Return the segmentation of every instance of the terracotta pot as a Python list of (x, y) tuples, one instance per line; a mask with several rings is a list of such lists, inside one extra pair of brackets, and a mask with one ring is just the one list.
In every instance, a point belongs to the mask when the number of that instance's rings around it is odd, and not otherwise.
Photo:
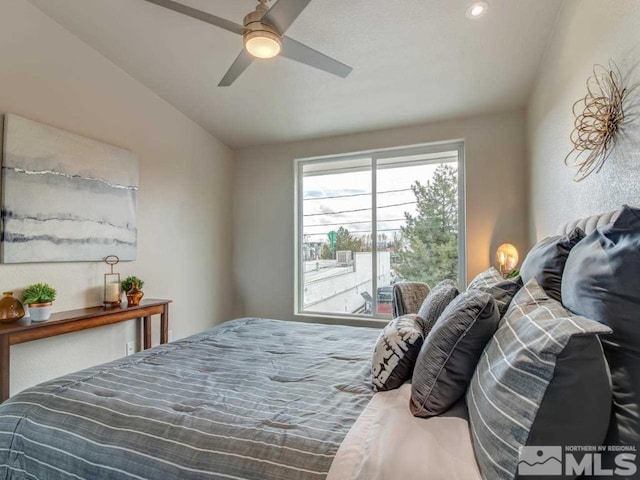
[(15, 299), (13, 296), (13, 292), (4, 292), (3, 296), (0, 300), (0, 323), (6, 323), (18, 320), (26, 315), (23, 307), (19, 300)]
[(53, 302), (47, 302), (49, 303), (28, 304), (30, 317), (33, 322), (38, 322), (47, 320), (50, 318), (52, 309)]

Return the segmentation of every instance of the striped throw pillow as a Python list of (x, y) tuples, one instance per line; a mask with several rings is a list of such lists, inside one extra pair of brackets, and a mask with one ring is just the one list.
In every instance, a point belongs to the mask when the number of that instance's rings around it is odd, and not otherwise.
[(468, 286), (468, 289), (477, 289), (490, 294), (495, 300), (499, 310), (501, 319), (504, 316), (513, 298), (522, 286), (522, 281), (519, 276), (513, 279), (505, 279), (493, 266), (477, 275)]
[(527, 465), (519, 456), (522, 446), (600, 445), (604, 439), (608, 425), (611, 405), (611, 391), (607, 366), (597, 334), (610, 333), (610, 329), (594, 321), (572, 315), (558, 302), (549, 298), (534, 278), (523, 287), (515, 297), (502, 323), (482, 354), (466, 396), (475, 455), (483, 477), (487, 479), (514, 479), (519, 471), (525, 474)]

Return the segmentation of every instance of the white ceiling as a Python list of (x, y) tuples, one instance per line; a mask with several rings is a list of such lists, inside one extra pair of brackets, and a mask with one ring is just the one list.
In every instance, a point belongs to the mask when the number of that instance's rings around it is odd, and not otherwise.
[[(313, 0), (288, 31), (287, 35), (355, 68), (346, 80), (284, 58), (254, 62), (231, 87), (219, 88), (217, 84), (242, 48), (242, 37), (140, 0), (28, 0), (232, 148), (399, 126), (517, 108), (525, 105), (562, 0), (489, 0), (490, 9), (484, 18), (472, 21), (464, 15), (470, 0)], [(241, 24), (244, 15), (256, 6), (255, 0), (178, 0), (183, 3)]]

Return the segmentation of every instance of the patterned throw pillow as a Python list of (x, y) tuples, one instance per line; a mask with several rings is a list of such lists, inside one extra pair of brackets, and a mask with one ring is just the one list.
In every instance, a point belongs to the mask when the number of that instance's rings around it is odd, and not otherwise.
[(561, 286), (563, 273), (567, 259), (572, 248), (585, 237), (585, 233), (581, 228), (576, 228), (571, 232), (564, 236), (558, 236), (548, 237), (540, 241), (530, 250), (522, 264), (520, 272), (523, 282), (527, 282), (535, 277), (539, 284), (552, 299), (561, 301)]
[(410, 410), (414, 416), (427, 417), (438, 415), (445, 412), (464, 395), (475, 370), (479, 358), (484, 348), (498, 327), (499, 315), (495, 301), (489, 294), (474, 290), (467, 290), (453, 300), (438, 319), (422, 346), (413, 372)]
[(378, 338), (373, 356), (372, 371), (372, 383), (375, 391), (384, 391), (398, 388), (411, 377), (415, 362), (423, 342), (422, 327), (418, 324), (416, 314), (410, 314), (392, 320), (383, 330)]
[(418, 320), (421, 324), (424, 336), (426, 337), (444, 310), (459, 293), (456, 282), (449, 280), (443, 280), (434, 287), (429, 293), (427, 297), (422, 304), (417, 314)]
[(594, 321), (572, 315), (558, 302), (549, 298), (534, 278), (521, 289), (515, 297), (504, 320), (482, 354), (466, 396), (475, 455), (483, 477), (487, 479), (514, 479), (518, 473), (527, 474), (527, 458), (519, 458), (521, 446), (602, 445), (608, 426), (612, 399), (607, 366), (597, 334), (610, 333), (608, 328)]
[(520, 277), (512, 279), (505, 279), (493, 266), (477, 275), (468, 286), (468, 289), (478, 289), (493, 296), (499, 308), (501, 318), (504, 316), (514, 296), (522, 286), (522, 281)]

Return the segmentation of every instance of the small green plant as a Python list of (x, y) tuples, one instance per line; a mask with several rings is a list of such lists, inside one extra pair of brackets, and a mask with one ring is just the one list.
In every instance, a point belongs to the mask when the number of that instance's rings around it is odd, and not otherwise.
[(520, 271), (517, 269), (512, 270), (512, 271), (505, 275), (505, 278), (509, 279), (517, 277), (519, 274), (520, 276)]
[(49, 303), (54, 301), (56, 297), (56, 289), (45, 283), (38, 283), (29, 286), (24, 290), (22, 299), (24, 303), (28, 305), (33, 304)]
[(130, 276), (125, 279), (125, 280), (121, 282), (121, 287), (124, 292), (128, 292), (133, 286), (133, 282), (137, 283), (139, 289), (143, 289), (142, 288), (144, 284), (144, 281), (139, 278), (135, 276)]

